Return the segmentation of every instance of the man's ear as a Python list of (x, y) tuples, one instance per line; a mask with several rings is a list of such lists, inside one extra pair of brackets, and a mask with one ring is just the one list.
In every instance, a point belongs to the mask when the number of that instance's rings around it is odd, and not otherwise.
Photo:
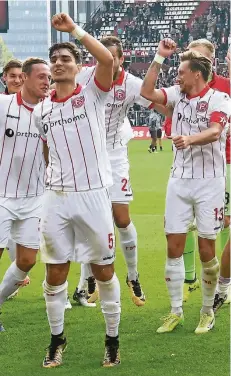
[(6, 73), (4, 73), (2, 77), (3, 81), (6, 82)]
[(26, 80), (27, 76), (25, 72), (22, 72), (22, 78), (23, 82)]

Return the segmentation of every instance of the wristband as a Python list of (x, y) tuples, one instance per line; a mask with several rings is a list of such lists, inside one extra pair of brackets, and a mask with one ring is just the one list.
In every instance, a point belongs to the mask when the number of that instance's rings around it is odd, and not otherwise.
[(163, 57), (160, 55), (159, 54), (155, 54), (154, 61), (161, 65), (162, 65), (165, 59), (165, 57)]
[(86, 31), (82, 29), (82, 28), (77, 25), (76, 25), (74, 30), (71, 33), (74, 38), (80, 41), (85, 35), (86, 33)]

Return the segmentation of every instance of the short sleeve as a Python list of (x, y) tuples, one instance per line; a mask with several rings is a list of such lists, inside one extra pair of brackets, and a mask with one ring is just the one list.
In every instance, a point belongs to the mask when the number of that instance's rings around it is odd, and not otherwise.
[(96, 96), (99, 101), (105, 101), (106, 98), (111, 90), (112, 89), (106, 89), (99, 83), (95, 77), (96, 76), (93, 76), (88, 83), (84, 88), (84, 91), (88, 93), (89, 96), (93, 95), (95, 98)]
[(178, 85), (177, 85), (166, 88), (161, 88), (161, 90), (163, 93), (165, 97), (165, 101), (164, 105), (170, 105), (173, 107), (175, 107), (175, 105), (179, 100), (181, 97), (181, 95), (180, 90)]
[(225, 127), (228, 122), (231, 115), (231, 100), (228, 94), (217, 92), (216, 91), (216, 95), (213, 101), (211, 110), (210, 121), (210, 122), (214, 122), (218, 123), (223, 127)]
[(153, 106), (152, 107), (152, 102), (146, 99), (140, 95), (141, 89), (141, 88), (143, 81), (141, 79), (137, 78), (134, 80), (133, 87), (133, 93), (135, 94), (134, 103), (138, 104), (144, 107), (151, 109)]
[(47, 141), (47, 139), (46, 135), (44, 131), (42, 120), (42, 114), (43, 102), (42, 102), (35, 106), (33, 113), (33, 119), (34, 123), (40, 134), (42, 140), (45, 142)]

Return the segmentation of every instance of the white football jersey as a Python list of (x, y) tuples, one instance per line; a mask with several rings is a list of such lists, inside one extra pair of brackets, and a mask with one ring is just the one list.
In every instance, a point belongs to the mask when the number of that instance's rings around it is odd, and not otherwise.
[[(122, 70), (118, 80), (114, 81), (112, 90), (110, 91), (105, 104), (105, 117), (106, 133), (107, 147), (109, 151), (115, 148), (126, 144), (132, 137), (132, 131), (124, 127), (124, 121), (130, 108), (136, 103), (145, 107), (152, 108), (152, 103), (144, 98), (140, 96), (142, 81), (140, 78), (136, 77), (129, 73)], [(94, 77), (95, 67), (86, 67), (76, 76), (76, 81), (81, 84), (84, 85), (90, 81)]]
[(109, 185), (109, 172), (111, 176), (110, 164), (106, 148), (105, 125), (105, 102), (108, 92), (103, 91), (98, 83), (95, 79), (90, 81), (88, 85), (83, 87), (79, 84), (71, 96), (59, 101), (55, 99), (55, 91), (34, 109), (35, 123), (39, 130), (44, 141), (46, 141), (49, 149), (49, 164), (47, 170), (47, 179), (46, 183), (47, 189), (70, 192), (86, 191), (105, 187)]
[(33, 109), (25, 105), (21, 97), (21, 93), (11, 95), (0, 95), (0, 177), (0, 197), (18, 198), (21, 197), (30, 197), (42, 195), (44, 191), (45, 163), (43, 153), (43, 143), (40, 137), (38, 130), (35, 126), (33, 119)]
[[(182, 135), (194, 135), (208, 129), (210, 122), (219, 122), (224, 128), (231, 113), (231, 100), (227, 94), (213, 90), (207, 86), (200, 94), (195, 97), (188, 98), (185, 94), (181, 93), (178, 85), (167, 88), (162, 88), (166, 98), (166, 104), (171, 104), (174, 108), (172, 120), (172, 130), (171, 136)], [(174, 155), (174, 160), (171, 173), (171, 177), (184, 178), (204, 178), (221, 177), (226, 175), (226, 162), (225, 151), (226, 135), (224, 129), (220, 136), (219, 140), (209, 144), (200, 146), (190, 146), (182, 150), (177, 150), (173, 145)]]

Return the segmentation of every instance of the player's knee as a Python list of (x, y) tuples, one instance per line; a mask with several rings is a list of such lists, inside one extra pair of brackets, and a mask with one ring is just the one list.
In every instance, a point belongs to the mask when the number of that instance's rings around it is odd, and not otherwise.
[(111, 281), (114, 275), (114, 262), (113, 264), (107, 265), (98, 265), (92, 264), (92, 270), (93, 274), (97, 281), (102, 282), (106, 282)]
[(169, 235), (168, 233), (167, 238), (167, 249), (168, 257), (173, 258), (177, 258), (182, 256), (184, 249), (185, 242), (185, 238), (181, 236), (173, 235)]
[(129, 214), (129, 206), (125, 204), (122, 204), (118, 206), (113, 205), (113, 214), (115, 223), (118, 228), (125, 228), (130, 224), (131, 220)]
[(16, 261), (18, 268), (26, 272), (33, 268), (36, 263), (36, 252), (32, 251), (32, 253), (30, 254), (26, 253), (28, 254), (17, 255), (17, 261)]

